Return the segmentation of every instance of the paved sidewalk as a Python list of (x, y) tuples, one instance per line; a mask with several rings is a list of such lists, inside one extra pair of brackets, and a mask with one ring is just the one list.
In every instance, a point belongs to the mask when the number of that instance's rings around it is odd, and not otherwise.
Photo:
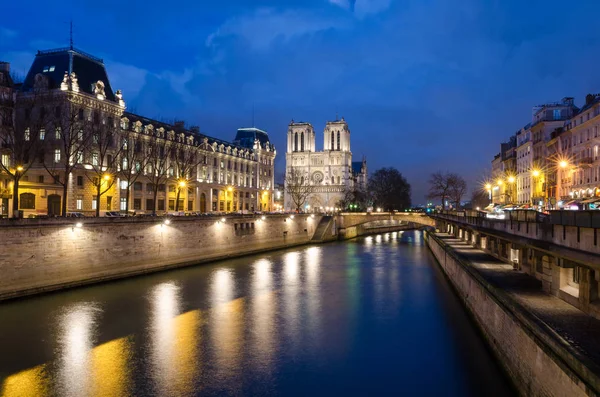
[(588, 315), (566, 302), (543, 291), (541, 281), (525, 273), (513, 270), (512, 265), (507, 264), (461, 240), (445, 233), (436, 233), (436, 236), (452, 247), (463, 258), (472, 264), (475, 269), (492, 285), (504, 291), (512, 298), (531, 312), (550, 327), (577, 351), (586, 356), (600, 366), (600, 321)]

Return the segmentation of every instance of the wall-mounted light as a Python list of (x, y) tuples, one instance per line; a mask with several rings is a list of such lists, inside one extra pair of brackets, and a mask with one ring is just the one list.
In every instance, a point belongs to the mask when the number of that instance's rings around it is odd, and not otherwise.
[(266, 216), (262, 215), (264, 216), (261, 216), (261, 220), (264, 220), (262, 221), (266, 220)]
[(224, 216), (222, 219), (221, 217), (221, 222), (224, 223), (226, 222), (226, 218)]
[(164, 222), (165, 225), (168, 225), (172, 222), (168, 219), (166, 219)]
[(290, 219), (294, 219), (294, 215), (290, 215)]

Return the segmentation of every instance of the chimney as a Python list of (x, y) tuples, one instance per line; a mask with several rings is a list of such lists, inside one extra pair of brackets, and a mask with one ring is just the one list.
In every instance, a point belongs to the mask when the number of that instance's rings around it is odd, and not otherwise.
[(10, 64), (11, 63), (7, 62), (0, 61), (0, 72), (3, 72), (10, 73)]
[(180, 131), (185, 129), (185, 123), (184, 121), (176, 120), (174, 123), (174, 128), (176, 131)]
[(595, 97), (593, 94), (587, 94), (585, 100), (586, 101), (586, 105), (587, 105), (593, 102), (593, 101)]

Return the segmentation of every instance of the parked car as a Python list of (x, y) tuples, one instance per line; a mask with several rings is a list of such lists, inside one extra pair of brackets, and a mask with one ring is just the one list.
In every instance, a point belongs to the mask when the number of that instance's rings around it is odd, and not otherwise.
[(83, 213), (79, 212), (67, 212), (66, 215), (67, 218), (83, 218), (86, 216)]
[(111, 217), (113, 218), (120, 217), (124, 216), (119, 212), (115, 211), (108, 211), (103, 215), (106, 217)]

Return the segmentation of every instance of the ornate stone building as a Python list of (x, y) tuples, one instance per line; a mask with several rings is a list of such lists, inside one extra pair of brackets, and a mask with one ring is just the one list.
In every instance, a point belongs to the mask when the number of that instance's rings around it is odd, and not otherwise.
[[(352, 155), (350, 143), (350, 131), (346, 122), (343, 117), (341, 120), (327, 122), (324, 131), (324, 142), (322, 151), (317, 151), (316, 147), (314, 127), (309, 123), (292, 121), (289, 125), (287, 135), (286, 171), (288, 175), (294, 168), (302, 177), (302, 182), (312, 186), (312, 192), (309, 196), (304, 206), (307, 210), (322, 211), (328, 208), (335, 208), (343, 197), (345, 192), (354, 188), (366, 189), (367, 181), (367, 166), (365, 158), (358, 162), (352, 162)], [(296, 209), (287, 193), (283, 204), (286, 210)]]
[[(168, 124), (127, 112), (121, 91), (113, 91), (102, 60), (71, 47), (47, 51), (39, 51), (22, 85), (14, 85), (8, 78), (8, 64), (2, 62), (0, 70), (3, 95), (12, 96), (15, 114), (19, 112), (19, 99), (42, 93), (51, 100), (40, 101), (35, 112), (46, 115), (39, 125), (27, 126), (22, 130), (3, 128), (0, 134), (14, 134), (43, 142), (27, 164), (21, 164), (10, 147), (0, 147), (0, 160), (7, 170), (0, 169), (0, 185), (2, 189), (2, 216), (13, 216), (11, 189), (15, 179), (10, 175), (18, 171), (22, 173), (18, 187), (19, 207), (25, 217), (32, 215), (60, 215), (66, 200), (66, 211), (94, 215), (98, 207), (102, 214), (107, 211), (153, 212), (163, 213), (176, 210), (189, 212), (272, 211), (273, 203), (275, 147), (269, 142), (267, 133), (263, 131), (250, 137), (247, 133), (232, 143), (202, 134), (197, 127), (185, 128), (183, 122)], [(156, 178), (164, 170), (164, 178)]]

